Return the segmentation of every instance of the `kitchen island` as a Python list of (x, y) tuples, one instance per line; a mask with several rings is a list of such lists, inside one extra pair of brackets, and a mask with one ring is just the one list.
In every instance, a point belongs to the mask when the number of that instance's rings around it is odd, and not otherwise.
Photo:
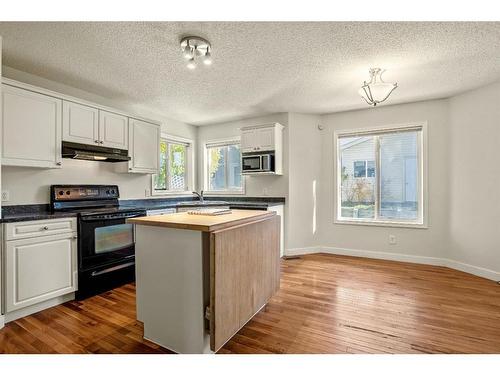
[(196, 215), (184, 213), (128, 219), (128, 223), (136, 224), (136, 264), (137, 320), (144, 322), (144, 338), (178, 353), (212, 353), (218, 350), (266, 304), (279, 288), (280, 218), (273, 211), (234, 210), (229, 214), (216, 216)]

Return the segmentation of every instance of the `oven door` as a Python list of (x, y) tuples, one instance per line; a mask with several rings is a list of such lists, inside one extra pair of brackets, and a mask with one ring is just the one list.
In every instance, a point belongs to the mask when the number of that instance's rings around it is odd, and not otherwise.
[(132, 213), (125, 215), (121, 214), (120, 217), (109, 217), (112, 215), (100, 215), (84, 216), (79, 218), (79, 269), (84, 270), (134, 257), (135, 251), (135, 233), (133, 224), (126, 224), (126, 219), (131, 217), (144, 216), (144, 213)]
[(262, 165), (262, 159), (261, 155), (254, 155), (250, 156), (243, 156), (242, 159), (242, 171), (244, 172), (257, 171), (261, 171)]

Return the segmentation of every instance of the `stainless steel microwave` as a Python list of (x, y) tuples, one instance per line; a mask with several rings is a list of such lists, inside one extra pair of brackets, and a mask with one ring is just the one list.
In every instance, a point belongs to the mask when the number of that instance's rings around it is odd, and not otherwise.
[(242, 174), (248, 173), (269, 172), (275, 172), (274, 153), (252, 153), (250, 154), (242, 154)]

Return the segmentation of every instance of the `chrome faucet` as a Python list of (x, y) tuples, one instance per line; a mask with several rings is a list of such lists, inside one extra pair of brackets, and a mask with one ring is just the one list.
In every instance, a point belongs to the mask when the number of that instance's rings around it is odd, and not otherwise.
[(200, 203), (204, 203), (204, 198), (203, 196), (204, 192), (202, 189), (200, 193), (199, 193), (195, 191), (191, 192), (194, 194), (199, 198)]

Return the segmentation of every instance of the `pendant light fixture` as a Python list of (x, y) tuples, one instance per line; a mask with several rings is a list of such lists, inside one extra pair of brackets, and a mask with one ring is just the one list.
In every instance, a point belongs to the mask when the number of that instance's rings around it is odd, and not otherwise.
[(180, 44), (183, 56), (184, 58), (188, 59), (187, 68), (192, 70), (197, 67), (197, 59), (201, 59), (206, 66), (211, 65), (212, 63), (211, 51), (212, 47), (209, 41), (203, 38), (196, 36), (189, 36), (181, 39)]
[(361, 87), (358, 92), (369, 105), (374, 106), (385, 101), (390, 95), (398, 86), (397, 83), (387, 83), (383, 81), (381, 76), (385, 70), (378, 68), (372, 68), (369, 70), (370, 78), (369, 82), (364, 81), (363, 85)]

